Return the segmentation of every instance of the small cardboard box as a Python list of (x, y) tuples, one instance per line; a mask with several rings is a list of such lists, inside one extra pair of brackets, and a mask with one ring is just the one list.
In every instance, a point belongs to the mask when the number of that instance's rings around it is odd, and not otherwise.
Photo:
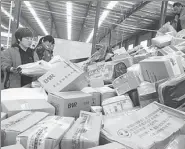
[(22, 144), (24, 148), (30, 148), (49, 149), (55, 149), (57, 146), (57, 149), (61, 140), (65, 134), (70, 128), (73, 124), (74, 122), (74, 118), (70, 117), (51, 116), (48, 116), (37, 124), (33, 126), (33, 127), (18, 135), (17, 138), (18, 143)]
[(13, 145), (16, 143), (16, 136), (25, 131), (42, 120), (49, 115), (48, 113), (40, 112), (33, 112), (23, 111), (7, 119), (6, 119), (1, 122), (1, 131), (2, 129), (4, 133), (3, 135), (5, 140), (4, 141), (4, 146)]
[(38, 100), (12, 100), (2, 101), (2, 111), (8, 114), (8, 117), (10, 117), (22, 111), (32, 111), (45, 112), (50, 114), (51, 115), (55, 115), (55, 108), (45, 100), (41, 100), (42, 99)]
[(101, 94), (93, 88), (91, 87), (86, 87), (82, 89), (82, 92), (87, 93), (92, 95), (92, 99), (91, 106), (100, 106), (101, 104)]
[(14, 145), (3, 147), (0, 149), (25, 149), (21, 144), (18, 144)]
[(46, 91), (51, 92), (70, 91), (77, 91), (83, 89), (83, 88), (88, 86), (88, 82), (86, 77), (86, 73), (85, 73), (78, 67), (72, 63), (64, 61), (63, 60), (60, 64), (55, 67), (54, 67), (49, 71), (38, 79), (38, 80)]
[(101, 94), (101, 103), (105, 100), (109, 98), (114, 97), (117, 95), (115, 90), (109, 87), (105, 86), (100, 88), (95, 88), (95, 90)]
[(48, 97), (48, 102), (54, 106), (56, 110), (56, 115), (62, 116), (73, 117), (78, 117), (80, 112), (80, 110), (86, 111), (90, 111), (90, 108), (92, 100), (92, 95), (90, 94), (85, 93), (81, 91), (72, 91), (70, 92), (60, 92), (50, 93)]
[(136, 89), (138, 90), (139, 100), (140, 107), (144, 107), (151, 103), (155, 101), (158, 101), (158, 94), (156, 90), (155, 85), (154, 83), (144, 82)]
[(108, 115), (114, 113), (121, 112), (125, 110), (131, 109), (133, 108), (133, 104), (129, 96), (127, 95), (121, 95), (123, 96), (118, 96), (110, 98), (102, 102), (102, 104), (103, 110), (105, 115)]
[(129, 73), (124, 74), (113, 81), (113, 85), (116, 90), (116, 91), (118, 95), (122, 95), (132, 90), (137, 88), (140, 84), (141, 83), (139, 78), (138, 76), (134, 76), (136, 75), (132, 72), (127, 72)]
[(172, 38), (173, 37), (169, 35), (165, 35), (163, 36), (159, 36), (152, 39), (152, 45), (158, 47), (158, 48), (162, 48), (171, 44)]
[(176, 56), (166, 55), (168, 56), (164, 56), (152, 57), (148, 59), (146, 59), (140, 62), (140, 64), (144, 80), (153, 83), (163, 79), (176, 76), (181, 74), (184, 73), (183, 67), (182, 65), (180, 56), (174, 55)]
[(129, 149), (120, 144), (116, 142), (112, 142), (114, 143), (111, 143), (104, 145), (91, 148), (88, 149)]
[(1, 121), (7, 118), (7, 114), (3, 112), (1, 112)]
[(99, 115), (95, 113), (86, 112), (82, 111), (80, 114), (80, 118), (77, 119), (74, 124), (71, 128), (65, 135), (62, 140), (60, 145), (62, 149), (71, 149), (78, 148), (78, 149), (82, 148), (86, 149), (87, 148), (94, 147), (99, 145), (99, 137), (101, 128), (102, 120), (102, 115)]

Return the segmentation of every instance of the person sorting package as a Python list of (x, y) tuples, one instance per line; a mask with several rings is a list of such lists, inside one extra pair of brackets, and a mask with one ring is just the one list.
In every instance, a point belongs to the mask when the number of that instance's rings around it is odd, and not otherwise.
[(16, 30), (15, 35), (15, 44), (14, 44), (8, 49), (2, 52), (1, 63), (1, 68), (6, 74), (4, 83), (4, 87), (5, 89), (10, 88), (17, 88), (22, 87), (26, 85), (31, 83), (35, 79), (32, 77), (26, 76), (21, 74), (21, 70), (18, 70), (17, 67), (23, 64), (31, 63), (35, 62), (39, 60), (37, 53), (32, 49), (30, 47), (32, 43), (33, 35), (33, 34), (29, 28), (20, 28)]

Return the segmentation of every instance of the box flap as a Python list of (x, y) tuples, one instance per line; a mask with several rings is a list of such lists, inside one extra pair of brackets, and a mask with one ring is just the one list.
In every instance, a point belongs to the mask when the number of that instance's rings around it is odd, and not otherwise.
[(85, 93), (81, 91), (71, 91), (69, 92), (57, 92), (51, 93), (55, 96), (57, 96), (64, 99), (79, 98), (91, 97), (93, 95)]
[(11, 131), (22, 132), (26, 130), (36, 124), (43, 119), (49, 115), (48, 113), (40, 112), (32, 112), (24, 111), (22, 112), (21, 112), (13, 116), (8, 118), (8, 119), (3, 120), (1, 123), (1, 129), (3, 129), (7, 131)]
[(17, 145), (5, 146), (7, 147), (2, 147), (2, 149), (24, 149), (24, 147), (20, 144), (15, 144)]

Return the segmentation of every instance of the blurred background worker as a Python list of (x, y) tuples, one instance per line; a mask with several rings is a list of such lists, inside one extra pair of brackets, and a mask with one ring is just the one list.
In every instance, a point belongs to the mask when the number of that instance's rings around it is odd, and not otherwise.
[(44, 60), (48, 62), (50, 61), (53, 56), (53, 52), (55, 41), (53, 37), (50, 35), (46, 35), (48, 36), (45, 36), (40, 39), (38, 44), (35, 49), (38, 55), (40, 60)]
[(24, 86), (32, 82), (34, 78), (22, 75), (21, 76), (21, 72), (17, 70), (17, 67), (23, 64), (31, 63), (36, 61), (39, 60), (37, 53), (32, 49), (30, 47), (32, 43), (33, 35), (31, 31), (27, 28), (19, 28), (15, 33), (15, 37), (16, 41), (15, 44), (12, 45), (12, 47), (2, 52), (1, 63), (1, 68), (6, 74), (4, 84), (4, 88), (16, 88)]
[(176, 28), (174, 28), (178, 31), (183, 30), (181, 29), (185, 29), (185, 7), (183, 7), (183, 5), (181, 3), (177, 2), (173, 4), (174, 13), (176, 14), (174, 21), (176, 21)]

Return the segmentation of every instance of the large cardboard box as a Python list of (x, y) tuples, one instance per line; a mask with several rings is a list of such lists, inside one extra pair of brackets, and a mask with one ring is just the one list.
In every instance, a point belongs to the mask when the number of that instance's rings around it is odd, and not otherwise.
[(99, 138), (102, 121), (102, 116), (95, 113), (86, 112), (82, 111), (80, 114), (80, 118), (78, 118), (74, 124), (64, 137), (61, 142), (61, 149), (86, 149), (92, 147), (98, 146), (99, 144)]
[(168, 56), (164, 56), (152, 57), (148, 59), (146, 59), (140, 62), (140, 64), (144, 80), (153, 83), (163, 79), (179, 75), (183, 73), (184, 73), (184, 71), (182, 65), (181, 60), (179, 56), (175, 56), (167, 55)]
[(7, 118), (7, 113), (1, 112), (1, 121)]
[(127, 95), (121, 95), (123, 96), (118, 96), (110, 98), (102, 102), (102, 104), (103, 110), (105, 115), (108, 115), (114, 113), (121, 112), (125, 110), (131, 109), (133, 108), (133, 104), (129, 96)]
[(42, 120), (49, 115), (48, 113), (40, 112), (33, 112), (23, 111), (9, 118), (2, 121), (1, 124), (1, 131), (2, 129), (4, 133), (3, 135), (5, 140), (4, 141), (4, 146), (13, 145), (16, 143), (16, 137), (21, 133), (25, 131)]
[(36, 111), (49, 113), (51, 115), (55, 115), (55, 108), (45, 100), (44, 99), (42, 100), (43, 99), (37, 100), (28, 100), (24, 99), (26, 100), (12, 100), (2, 101), (1, 105), (2, 107), (2, 111), (6, 113), (7, 113), (8, 117), (10, 117), (22, 111)]
[(87, 93), (92, 95), (92, 99), (91, 106), (100, 106), (101, 104), (101, 96), (100, 92), (96, 91), (94, 88), (90, 87), (86, 87), (82, 89), (82, 92)]
[(139, 77), (137, 76), (132, 72), (126, 72), (128, 73), (124, 74), (113, 81), (113, 85), (116, 90), (116, 91), (118, 95), (122, 95), (132, 90), (137, 88), (140, 84), (141, 83)]
[(115, 90), (109, 87), (105, 86), (100, 88), (95, 88), (95, 90), (101, 94), (101, 103), (105, 100), (109, 98), (114, 97), (117, 95)]
[(64, 61), (58, 65), (55, 67), (54, 67), (49, 71), (38, 79), (38, 80), (44, 88), (46, 91), (51, 92), (70, 91), (77, 91), (83, 89), (83, 88), (88, 86), (88, 82), (86, 77), (86, 73), (85, 73), (78, 67), (72, 63)]
[(43, 120), (31, 128), (22, 133), (17, 136), (18, 143), (22, 144), (25, 148), (29, 148), (49, 149), (54, 149), (59, 146), (59, 144), (61, 140), (65, 134), (70, 128), (73, 124), (74, 122), (74, 118), (70, 117), (49, 116), (48, 116)]
[(162, 105), (156, 102), (154, 102), (149, 105), (136, 112), (131, 115), (127, 116), (122, 116), (116, 119), (109, 120), (109, 123), (104, 123), (104, 126), (103, 130), (105, 130), (106, 134), (104, 135), (108, 134), (107, 138), (114, 142), (115, 141), (119, 143), (123, 144), (131, 148), (132, 149), (140, 148), (145, 149), (155, 148), (160, 149), (165, 148), (168, 143), (178, 135), (184, 134), (185, 128), (185, 119), (184, 121), (185, 116), (184, 112), (181, 112), (172, 108)]
[(25, 149), (21, 144), (18, 144), (14, 145), (3, 147), (0, 149)]
[(90, 94), (85, 93), (81, 91), (72, 91), (70, 92), (60, 92), (50, 93), (48, 97), (48, 102), (54, 106), (56, 110), (56, 115), (63, 116), (74, 117), (78, 117), (80, 112), (80, 110), (89, 111), (90, 111), (90, 107), (92, 102), (92, 95)]
[(116, 142), (113, 143), (111, 143), (104, 145), (91, 148), (88, 149), (130, 149)]
[(44, 89), (42, 88), (11, 88), (9, 89), (5, 89), (1, 91), (1, 101), (10, 100), (23, 100), (21, 99), (26, 100), (24, 99), (37, 100), (42, 99), (47, 100), (47, 95)]

